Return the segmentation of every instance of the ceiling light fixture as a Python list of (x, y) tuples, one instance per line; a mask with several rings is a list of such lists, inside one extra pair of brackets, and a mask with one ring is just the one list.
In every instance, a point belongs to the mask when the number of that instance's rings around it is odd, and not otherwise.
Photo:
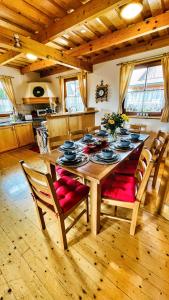
[(141, 3), (137, 2), (132, 2), (134, 3), (130, 3), (125, 6), (122, 8), (120, 13), (122, 18), (126, 19), (127, 20), (133, 19), (142, 11), (143, 7)]
[(82, 33), (86, 33), (86, 28), (85, 30), (84, 28), (79, 31)]
[(17, 48), (21, 48), (22, 47), (19, 36), (18, 34), (14, 34), (14, 47)]
[(31, 53), (27, 53), (26, 56), (27, 59), (32, 61), (36, 61), (37, 60), (37, 56)]

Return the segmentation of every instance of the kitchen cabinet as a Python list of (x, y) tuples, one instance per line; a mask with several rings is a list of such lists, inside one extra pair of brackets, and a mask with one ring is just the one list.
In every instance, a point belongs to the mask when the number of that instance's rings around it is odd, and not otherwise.
[(0, 127), (0, 153), (3, 152), (14, 149), (30, 144), (34, 142), (34, 137), (32, 125), (31, 123), (25, 123), (21, 124), (5, 126)]
[(0, 152), (2, 152), (14, 149), (18, 147), (18, 141), (16, 135), (15, 129), (14, 126), (5, 126), (0, 128)]
[(24, 146), (30, 144), (34, 142), (34, 136), (33, 132), (32, 125), (31, 123), (27, 124), (23, 124), (15, 125), (15, 130), (18, 141), (18, 147)]

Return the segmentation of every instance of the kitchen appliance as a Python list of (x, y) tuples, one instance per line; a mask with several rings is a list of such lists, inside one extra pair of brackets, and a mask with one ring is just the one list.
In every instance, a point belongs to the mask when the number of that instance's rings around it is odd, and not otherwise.
[(37, 112), (37, 116), (46, 116), (47, 112), (46, 113), (46, 109), (39, 109), (35, 112)]
[(28, 114), (26, 115), (25, 116), (25, 121), (31, 121), (32, 119), (32, 115)]

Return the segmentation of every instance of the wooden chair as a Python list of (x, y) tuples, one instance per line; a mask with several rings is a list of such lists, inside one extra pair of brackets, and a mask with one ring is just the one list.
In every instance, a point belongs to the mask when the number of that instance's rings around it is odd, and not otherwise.
[(101, 130), (101, 126), (94, 126), (92, 127), (88, 127), (87, 130), (88, 133), (95, 134), (97, 130), (98, 131)]
[[(50, 174), (46, 174), (35, 170), (29, 167), (24, 161), (20, 161), (21, 166), (25, 175), (32, 192), (32, 196), (35, 203), (36, 208), (40, 223), (43, 230), (46, 228), (45, 224), (44, 215), (47, 211), (52, 214), (56, 217), (57, 228), (59, 233), (59, 237), (60, 245), (63, 249), (67, 249), (67, 242), (66, 235), (71, 228), (73, 227), (83, 214), (87, 213), (87, 223), (89, 220), (88, 199), (89, 187), (86, 186), (75, 180), (68, 177), (61, 178), (53, 183)], [(65, 219), (83, 202), (86, 204), (86, 208), (84, 208), (67, 228), (65, 228)], [(74, 196), (70, 196), (71, 193)]]
[(74, 141), (78, 140), (84, 137), (85, 131), (83, 130), (77, 130), (75, 131), (70, 131), (69, 136), (70, 139)]
[[(138, 209), (146, 187), (150, 174), (152, 167), (152, 155), (148, 149), (143, 149), (140, 157), (135, 177), (131, 176), (111, 174), (103, 181), (101, 189), (102, 195), (102, 200), (101, 198), (103, 204), (107, 204), (115, 207), (115, 213), (114, 215), (103, 212), (100, 213), (112, 219), (120, 220), (131, 223), (130, 228), (130, 234), (134, 236), (137, 221)], [(117, 217), (116, 212), (117, 207), (127, 208), (132, 210), (132, 218), (128, 219), (119, 217)]]
[(139, 124), (130, 124), (129, 131), (133, 133), (137, 133), (146, 132), (147, 128), (147, 125)]
[(160, 165), (162, 161), (164, 153), (166, 150), (169, 140), (169, 134), (165, 133), (166, 132), (159, 131), (156, 138), (154, 140), (151, 147), (150, 146), (150, 150), (153, 156), (154, 166), (153, 164), (154, 169), (154, 173), (153, 178), (152, 187), (155, 188), (158, 176)]
[(66, 140), (69, 140), (70, 139), (69, 135), (61, 135), (63, 136), (48, 137), (47, 143), (48, 147), (48, 151), (51, 152), (51, 151), (56, 149), (59, 145), (64, 144), (62, 143)]
[(168, 149), (166, 157), (162, 174), (160, 185), (158, 193), (158, 204), (157, 213), (161, 215), (165, 218), (169, 220), (169, 151)]

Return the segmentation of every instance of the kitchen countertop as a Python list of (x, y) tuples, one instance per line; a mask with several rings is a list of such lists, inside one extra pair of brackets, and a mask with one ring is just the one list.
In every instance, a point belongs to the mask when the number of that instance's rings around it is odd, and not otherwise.
[(0, 127), (10, 126), (23, 124), (32, 123), (32, 120), (28, 121), (21, 121), (11, 122), (9, 121), (0, 123)]

